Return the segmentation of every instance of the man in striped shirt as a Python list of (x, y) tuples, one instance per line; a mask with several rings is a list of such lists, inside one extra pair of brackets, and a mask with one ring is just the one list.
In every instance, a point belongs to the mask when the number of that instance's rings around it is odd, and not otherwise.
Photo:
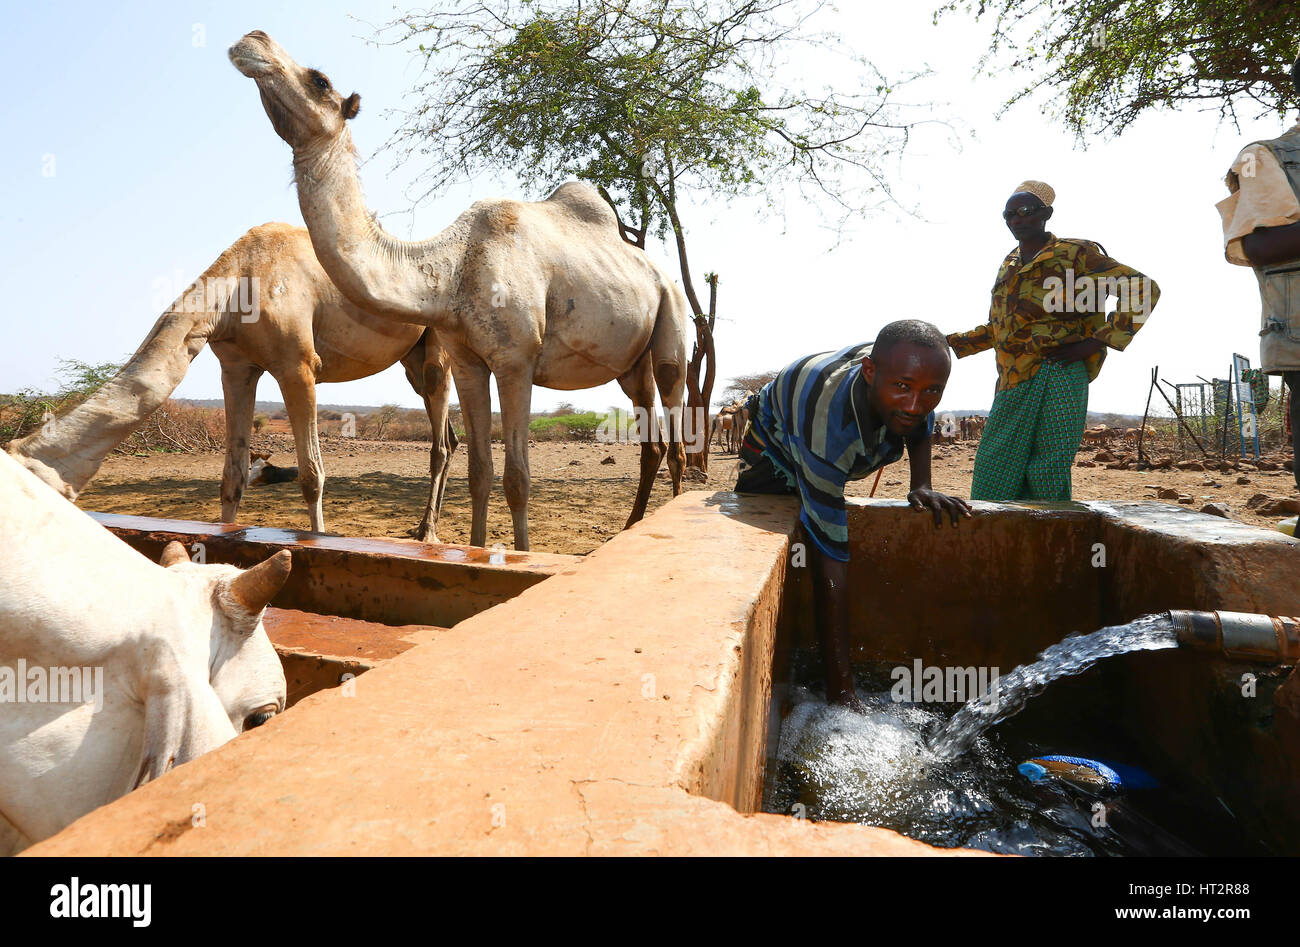
[(804, 357), (784, 369), (747, 402), (749, 421), (741, 445), (737, 493), (795, 493), (801, 498), (801, 522), (813, 542), (822, 653), (827, 668), (828, 702), (858, 706), (851, 675), (846, 599), (849, 552), (844, 489), (849, 480), (858, 480), (901, 457), (906, 447), (912, 477), (908, 501), (915, 510), (930, 510), (937, 528), (947, 513), (954, 525), (971, 511), (964, 501), (935, 492), (930, 485), (930, 439), (934, 425), (934, 410), (941, 398), (951, 367), (948, 343), (938, 328), (918, 320), (901, 320), (882, 327), (874, 343), (854, 345), (840, 351)]

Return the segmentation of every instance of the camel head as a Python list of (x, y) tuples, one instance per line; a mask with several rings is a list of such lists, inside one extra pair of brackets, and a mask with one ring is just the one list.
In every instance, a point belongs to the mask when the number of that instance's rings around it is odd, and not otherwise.
[(266, 607), (288, 579), (292, 562), (291, 553), (285, 549), (246, 571), (230, 565), (193, 563), (182, 544), (172, 541), (165, 548), (158, 564), (210, 590), (212, 613), (209, 670), (209, 681), (237, 733), (259, 726), (284, 709), (287, 693), (283, 666), (261, 622)]
[(251, 31), (229, 49), (228, 55), (233, 65), (243, 74), (257, 83), (264, 108), (277, 134), (295, 149), (331, 142), (340, 136), (345, 128), (345, 122), (359, 114), (360, 95), (356, 93), (344, 97), (334, 89), (328, 78), (317, 69), (298, 66), (282, 47), (262, 31)]

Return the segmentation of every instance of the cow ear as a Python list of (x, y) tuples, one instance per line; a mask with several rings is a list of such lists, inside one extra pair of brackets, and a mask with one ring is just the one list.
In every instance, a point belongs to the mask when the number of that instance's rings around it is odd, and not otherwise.
[(260, 613), (284, 585), (290, 574), (292, 566), (292, 554), (288, 549), (282, 549), (263, 562), (243, 572), (228, 583), (227, 590), (230, 597), (251, 613)]
[(180, 543), (176, 541), (170, 541), (165, 547), (160, 557), (159, 564), (165, 568), (169, 568), (181, 562), (189, 562), (190, 558), (184, 546)]
[(345, 119), (349, 120), (356, 117), (359, 112), (360, 104), (360, 95), (354, 92), (341, 103), (341, 111)]

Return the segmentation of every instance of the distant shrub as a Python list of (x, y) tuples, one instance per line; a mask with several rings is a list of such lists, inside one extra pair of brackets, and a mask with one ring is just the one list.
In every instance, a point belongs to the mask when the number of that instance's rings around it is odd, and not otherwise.
[(529, 425), (529, 432), (536, 440), (571, 440), (594, 441), (597, 428), (605, 419), (605, 415), (595, 412), (583, 412), (585, 413), (535, 418)]
[(161, 452), (191, 452), (225, 449), (225, 415), (222, 409), (202, 407), (168, 399), (134, 432), (114, 449), (118, 453)]
[(122, 364), (108, 362), (96, 364), (85, 363), (74, 359), (60, 359), (56, 374), (61, 380), (60, 388), (53, 393), (41, 392), (32, 388), (24, 388), (12, 395), (0, 395), (0, 443), (23, 437), (37, 429), (47, 417), (53, 417), (70, 411), (85, 400), (121, 370)]
[(390, 430), (399, 419), (403, 411), (398, 405), (388, 404), (359, 418), (357, 425), (357, 433), (360, 438), (374, 440), (384, 440), (389, 438)]

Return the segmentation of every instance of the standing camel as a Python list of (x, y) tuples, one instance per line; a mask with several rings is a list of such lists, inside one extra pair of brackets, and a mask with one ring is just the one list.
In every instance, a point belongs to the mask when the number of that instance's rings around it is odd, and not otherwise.
[(719, 446), (725, 450), (729, 449), (731, 444), (731, 432), (734, 425), (734, 406), (728, 405), (721, 408), (714, 418), (712, 427), (711, 438), (716, 440)]
[(720, 445), (726, 450), (738, 453), (749, 419), (747, 404), (753, 393), (747, 390), (732, 402), (722, 407), (714, 418), (711, 433), (711, 439), (715, 437)]
[(423, 520), (413, 534), (422, 541), (437, 542), (436, 526), (455, 436), (446, 420), (450, 388), (446, 355), (429, 329), (377, 317), (350, 303), (333, 285), (318, 262), (306, 230), (279, 222), (253, 227), (226, 250), (161, 317), (125, 366), (82, 404), (44, 429), (9, 443), (7, 451), (55, 489), (74, 500), (98, 470), (106, 456), (160, 406), (183, 379), (193, 358), (209, 343), (221, 364), (226, 423), (226, 453), (221, 492), (222, 522), (234, 522), (247, 482), (256, 385), (264, 371), (279, 383), (295, 438), (300, 480), (312, 531), (324, 531), (322, 492), (325, 477), (317, 430), (316, 383), (354, 380), (377, 373), (400, 360), (414, 389), (423, 399), (435, 433), (431, 450), (431, 484)]
[(299, 66), (265, 33), (254, 30), (229, 49), (230, 59), (239, 71), (256, 82), (265, 111), (276, 133), (291, 146), (300, 205), (320, 263), (345, 296), (366, 310), (394, 320), (434, 327), (450, 355), (469, 442), (469, 478), (473, 513), (470, 543), (484, 546), (487, 536), (487, 505), (492, 482), (490, 376), (496, 376), (505, 445), (504, 491), (511, 511), (516, 549), (528, 549), (527, 505), (529, 490), (528, 429), (532, 385), (568, 390), (594, 387), (616, 379), (636, 408), (651, 412), (657, 384), (668, 428), (667, 449), (658, 430), (642, 433), (640, 481), (628, 526), (641, 518), (666, 448), (674, 496), (678, 494), (686, 455), (682, 446), (687, 303), (682, 293), (645, 253), (622, 240), (613, 211), (590, 186), (572, 182), (561, 185), (545, 201), (479, 200), (437, 236), (421, 242), (401, 241), (384, 232), (364, 206), (348, 120), (358, 115), (360, 96), (342, 97), (320, 71)]

